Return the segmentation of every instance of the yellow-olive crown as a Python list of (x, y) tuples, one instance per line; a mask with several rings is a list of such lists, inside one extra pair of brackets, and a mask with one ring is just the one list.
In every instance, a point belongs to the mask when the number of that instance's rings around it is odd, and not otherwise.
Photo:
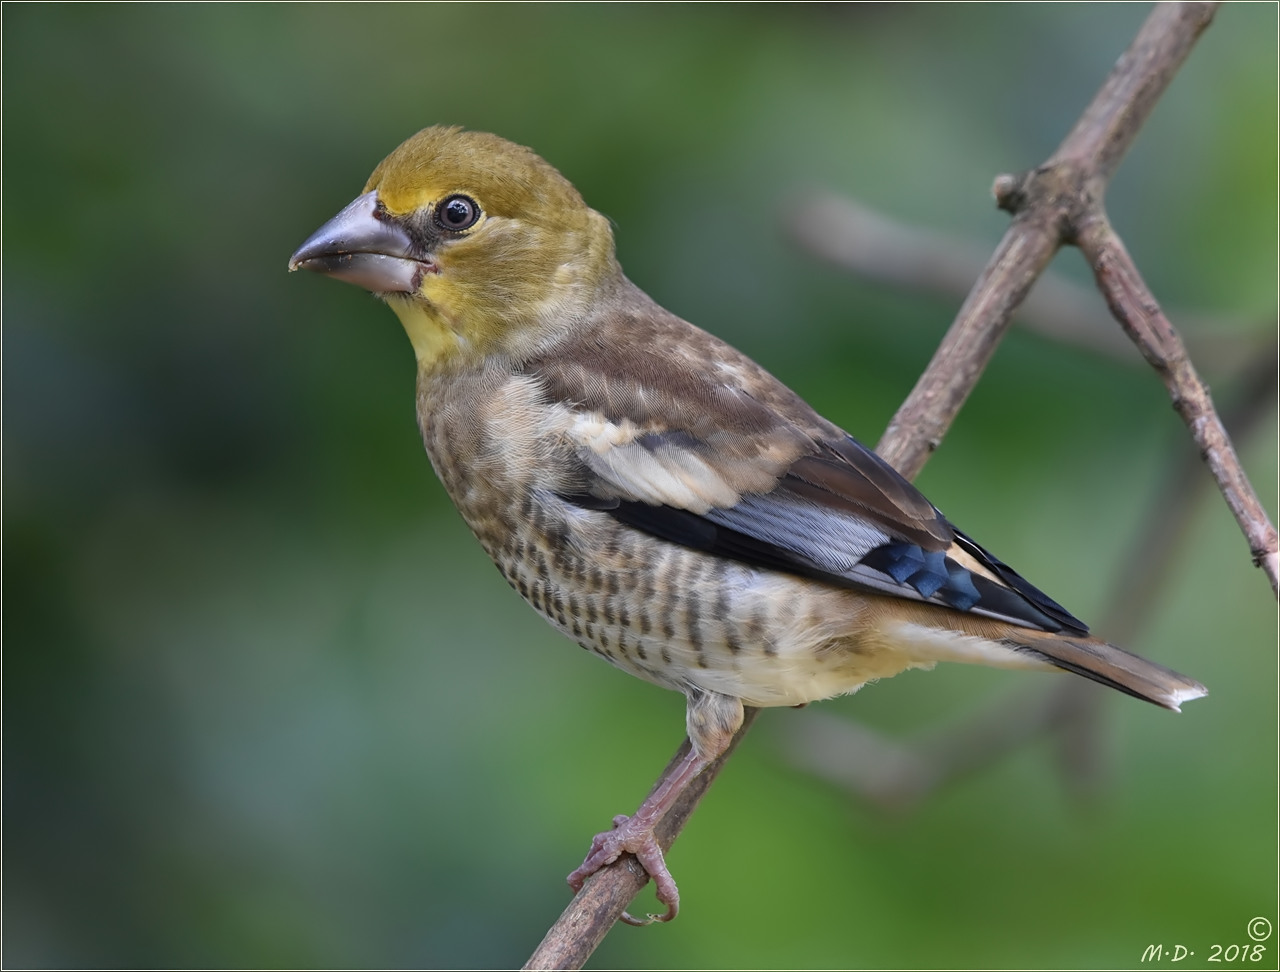
[(474, 196), (487, 214), (542, 224), (563, 225), (572, 230), (585, 221), (587, 208), (578, 190), (553, 167), (530, 149), (489, 133), (468, 131), (455, 126), (434, 126), (423, 129), (403, 142), (376, 167), (363, 191), (377, 191), (379, 199), (392, 215), (402, 215), (423, 209), (456, 193)]

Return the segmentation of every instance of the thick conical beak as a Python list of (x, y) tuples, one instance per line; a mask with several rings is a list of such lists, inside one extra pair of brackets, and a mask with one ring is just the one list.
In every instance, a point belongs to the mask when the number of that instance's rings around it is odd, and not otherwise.
[(412, 256), (413, 242), (403, 228), (379, 211), (376, 191), (370, 191), (358, 197), (308, 238), (290, 258), (289, 271), (301, 268), (329, 275), (365, 288), (376, 293), (417, 292), (423, 274), (438, 272), (436, 265), (429, 260)]

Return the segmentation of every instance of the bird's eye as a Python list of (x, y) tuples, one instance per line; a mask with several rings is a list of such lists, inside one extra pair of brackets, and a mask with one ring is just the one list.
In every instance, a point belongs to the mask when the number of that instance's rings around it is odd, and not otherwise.
[(475, 201), (466, 195), (457, 194), (447, 198), (436, 208), (436, 221), (442, 228), (455, 231), (461, 231), (469, 228), (477, 222), (481, 215), (481, 209)]

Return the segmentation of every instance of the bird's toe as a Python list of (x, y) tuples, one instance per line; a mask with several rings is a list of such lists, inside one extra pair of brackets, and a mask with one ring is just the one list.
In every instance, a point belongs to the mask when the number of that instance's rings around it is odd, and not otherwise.
[(667, 911), (659, 915), (650, 914), (642, 920), (624, 912), (621, 920), (634, 925), (644, 925), (659, 921), (671, 921), (679, 911), (679, 894), (677, 885), (666, 863), (663, 852), (653, 832), (653, 825), (625, 815), (615, 816), (613, 829), (596, 835), (586, 858), (566, 879), (575, 893), (581, 890), (588, 878), (615, 861), (624, 853), (632, 853), (654, 882), (658, 901), (667, 907)]

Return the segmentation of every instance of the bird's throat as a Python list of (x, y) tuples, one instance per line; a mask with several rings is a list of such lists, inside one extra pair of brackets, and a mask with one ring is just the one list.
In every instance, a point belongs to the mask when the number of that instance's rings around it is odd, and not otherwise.
[(386, 301), (399, 318), (414, 349), (419, 369), (430, 369), (458, 355), (464, 345), (457, 334), (435, 307), (412, 298), (389, 295)]

